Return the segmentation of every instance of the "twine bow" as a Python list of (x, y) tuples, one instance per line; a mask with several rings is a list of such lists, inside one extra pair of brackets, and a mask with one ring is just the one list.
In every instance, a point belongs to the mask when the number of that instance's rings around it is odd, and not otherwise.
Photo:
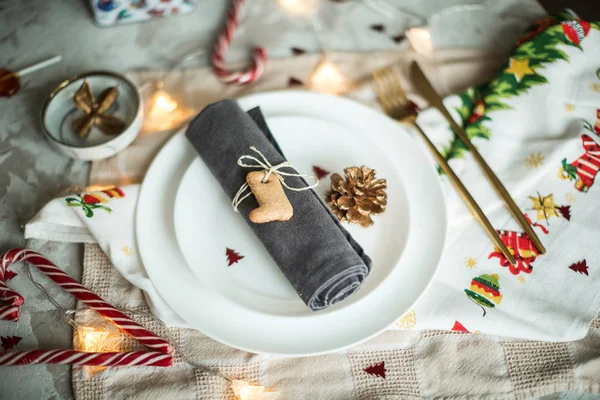
[[(243, 155), (238, 159), (237, 164), (244, 168), (262, 168), (265, 172), (265, 176), (262, 181), (263, 183), (267, 182), (271, 174), (274, 174), (280, 181), (282, 185), (289, 190), (298, 192), (312, 189), (319, 185), (319, 179), (315, 176), (281, 171), (281, 168), (294, 168), (288, 161), (286, 161), (275, 166), (274, 167), (256, 147), (252, 146), (249, 148), (262, 158), (262, 161), (256, 157), (251, 155)], [(298, 188), (290, 187), (285, 181), (285, 177), (293, 177), (310, 178), (316, 181), (311, 185)], [(232, 205), (235, 212), (238, 212), (238, 206), (248, 197), (252, 194), (251, 192), (244, 194), (244, 193), (249, 187), (247, 183), (244, 183), (240, 188), (232, 201)], [(255, 162), (255, 164), (248, 164), (244, 163), (245, 159), (251, 160)]]

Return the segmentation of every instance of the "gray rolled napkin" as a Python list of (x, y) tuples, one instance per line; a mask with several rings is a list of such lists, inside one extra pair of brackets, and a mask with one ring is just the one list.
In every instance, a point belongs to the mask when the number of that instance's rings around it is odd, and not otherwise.
[[(258, 206), (254, 196), (247, 197), (238, 207), (239, 212), (262, 242), (279, 267), (305, 303), (313, 310), (321, 310), (343, 300), (359, 289), (370, 271), (372, 262), (313, 190), (291, 191), (283, 188), (294, 210), (294, 215), (290, 220), (256, 224), (249, 220), (249, 212)], [(242, 155), (256, 155), (249, 147), (255, 146), (273, 166), (287, 161), (269, 130), (259, 109), (254, 109), (247, 113), (242, 110), (235, 101), (225, 100), (206, 107), (189, 125), (186, 136), (229, 197), (233, 199), (240, 188), (246, 181), (246, 174), (257, 169), (242, 168), (236, 163)], [(285, 176), (285, 182), (293, 188), (308, 186), (302, 178)], [(296, 173), (292, 168), (286, 167), (282, 171)]]

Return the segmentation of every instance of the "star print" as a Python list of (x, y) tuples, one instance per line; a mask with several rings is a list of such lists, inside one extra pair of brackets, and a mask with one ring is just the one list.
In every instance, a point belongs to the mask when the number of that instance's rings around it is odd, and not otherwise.
[(526, 280), (524, 276), (520, 275), (517, 279), (520, 281), (518, 282), (525, 283), (526, 281)]
[(572, 104), (569, 103), (565, 104), (565, 111), (568, 112), (573, 112), (575, 110), (575, 106)]
[(532, 168), (537, 168), (543, 164), (545, 158), (543, 154), (540, 152), (536, 153), (530, 153), (530, 154), (524, 161), (524, 165), (529, 168), (534, 169)]
[(535, 71), (529, 66), (529, 59), (524, 59), (522, 60), (514, 58), (510, 58), (510, 65), (505, 71), (506, 73), (510, 73), (514, 74), (516, 80), (519, 82), (527, 75), (534, 75)]
[(576, 199), (575, 195), (571, 193), (567, 193), (566, 195), (565, 193), (565, 198), (568, 202), (572, 204), (575, 203)]
[(128, 256), (132, 256), (133, 252), (133, 251), (130, 246), (126, 245), (124, 245), (121, 249), (125, 256), (130, 257)]
[(475, 269), (477, 266), (477, 262), (474, 258), (470, 257), (466, 257), (464, 261), (464, 265), (469, 268), (471, 269)]
[(412, 309), (404, 315), (401, 319), (396, 322), (396, 326), (401, 329), (411, 329), (415, 326), (417, 321), (415, 309)]
[(554, 216), (559, 217), (557, 210), (557, 205), (553, 199), (553, 194), (543, 197), (538, 193), (538, 197), (529, 197), (533, 204), (532, 209), (537, 212), (537, 217), (536, 215), (538, 221), (544, 220), (548, 223), (548, 219)]
[(600, 84), (598, 83), (591, 83), (589, 87), (590, 87), (590, 89), (596, 93), (600, 93)]

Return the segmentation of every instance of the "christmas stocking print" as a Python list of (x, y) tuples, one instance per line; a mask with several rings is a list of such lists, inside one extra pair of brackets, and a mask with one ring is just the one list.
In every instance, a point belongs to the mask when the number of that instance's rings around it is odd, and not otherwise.
[(585, 153), (576, 160), (571, 163), (568, 163), (566, 158), (562, 160), (562, 165), (559, 171), (559, 177), (564, 180), (575, 180), (575, 187), (578, 191), (587, 192), (594, 182), (594, 179), (600, 168), (600, 146), (589, 136), (585, 134), (581, 136), (583, 146)]

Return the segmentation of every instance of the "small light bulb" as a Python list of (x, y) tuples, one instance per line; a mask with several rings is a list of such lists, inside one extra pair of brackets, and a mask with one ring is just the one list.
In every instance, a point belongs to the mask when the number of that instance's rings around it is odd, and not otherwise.
[(319, 4), (319, 0), (278, 0), (281, 7), (286, 11), (292, 14), (299, 15), (306, 15), (311, 13), (317, 10)]
[(109, 333), (105, 331), (100, 331), (95, 329), (91, 327), (80, 327), (78, 333), (79, 340), (82, 350), (88, 352), (97, 352), (101, 351), (105, 346), (105, 339), (108, 337)]
[(169, 94), (165, 90), (160, 89), (155, 92), (154, 97), (154, 105), (151, 113), (158, 112), (170, 112), (175, 110), (178, 106), (177, 102), (173, 100)]
[(262, 395), (265, 390), (265, 386), (255, 386), (251, 385), (247, 382), (239, 380), (233, 380), (231, 386), (235, 396), (240, 400), (262, 400)]
[(418, 53), (423, 54), (427, 54), (433, 52), (433, 47), (432, 38), (430, 33), (428, 29), (423, 27), (419, 27), (415, 28), (411, 28), (406, 32), (406, 36), (414, 50)]
[(318, 91), (333, 94), (338, 94), (345, 91), (347, 89), (346, 85), (346, 81), (343, 75), (335, 65), (327, 60), (323, 60), (316, 68), (311, 77), (311, 84), (312, 88)]

